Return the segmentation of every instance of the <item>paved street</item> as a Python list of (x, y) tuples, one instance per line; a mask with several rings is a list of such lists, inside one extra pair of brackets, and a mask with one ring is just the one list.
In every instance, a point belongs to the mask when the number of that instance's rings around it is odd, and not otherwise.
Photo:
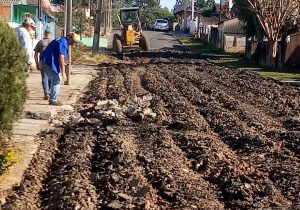
[(179, 44), (177, 40), (170, 34), (165, 32), (151, 31), (147, 31), (145, 32), (149, 38), (151, 50), (172, 50)]
[[(170, 34), (165, 32), (153, 31), (144, 31), (148, 38), (150, 43), (150, 49), (153, 50), (171, 50), (178, 49), (176, 48), (180, 45), (176, 39)], [(119, 30), (113, 30), (108, 44), (109, 48), (112, 48), (112, 44), (113, 34), (117, 33), (121, 33), (120, 32)]]

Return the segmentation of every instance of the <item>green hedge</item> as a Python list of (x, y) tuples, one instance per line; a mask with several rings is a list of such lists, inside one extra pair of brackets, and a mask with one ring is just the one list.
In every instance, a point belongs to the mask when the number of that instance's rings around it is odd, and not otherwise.
[(26, 81), (25, 83), (27, 69), (26, 58), (25, 52), (19, 42), (16, 34), (13, 29), (9, 28), (6, 22), (0, 20), (0, 139), (0, 143), (2, 143), (3, 138), (9, 136), (12, 130), (13, 122), (17, 120), (21, 113), (23, 105), (25, 101), (26, 93)]

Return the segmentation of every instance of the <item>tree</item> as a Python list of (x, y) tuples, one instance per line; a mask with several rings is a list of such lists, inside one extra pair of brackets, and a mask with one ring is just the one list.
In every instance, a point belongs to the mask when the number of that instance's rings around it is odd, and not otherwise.
[(238, 17), (238, 18), (246, 23), (246, 33), (248, 37), (252, 37), (256, 35), (257, 35), (257, 31), (260, 30), (256, 28), (256, 26), (260, 27), (255, 15), (250, 9), (245, 0), (235, 0), (232, 10), (236, 17)]
[(26, 95), (26, 84), (25, 80), (26, 76), (27, 66), (25, 51), (23, 50), (21, 45), (18, 40), (16, 33), (10, 28), (8, 26), (6, 22), (0, 20), (0, 82), (1, 86), (0, 91), (0, 145), (1, 147), (2, 140), (5, 136), (9, 136), (11, 132), (13, 123), (19, 117), (22, 112), (23, 105), (25, 101)]
[(88, 28), (89, 24), (89, 20), (86, 16), (85, 11), (85, 2), (81, 0), (72, 0), (74, 1), (73, 6), (72, 20), (73, 30), (81, 35), (82, 37), (82, 33)]
[(154, 7), (146, 7), (142, 9), (141, 10), (141, 23), (143, 27), (143, 28), (147, 28), (150, 29), (154, 20), (160, 18), (169, 20), (171, 23), (174, 19), (174, 15), (167, 9), (169, 8), (161, 8), (160, 6), (156, 6)]
[(205, 6), (205, 0), (196, 0), (195, 5), (197, 8), (204, 8)]
[(135, 6), (144, 7), (155, 7), (160, 5), (160, 0), (137, 0), (133, 1), (133, 3)]
[(254, 14), (257, 19), (259, 24), (263, 30), (265, 35), (268, 39), (268, 46), (267, 67), (275, 67), (275, 59), (277, 55), (277, 48), (279, 39), (284, 25), (296, 19), (299, 15), (299, 8), (300, 2), (293, 0), (244, 0), (248, 7)]
[(197, 0), (196, 3), (196, 8), (197, 12), (201, 13), (204, 16), (211, 16), (211, 14), (212, 14), (215, 3), (215, 1), (213, 0)]
[(215, 4), (215, 0), (206, 0), (205, 5), (206, 7), (212, 9), (213, 8)]

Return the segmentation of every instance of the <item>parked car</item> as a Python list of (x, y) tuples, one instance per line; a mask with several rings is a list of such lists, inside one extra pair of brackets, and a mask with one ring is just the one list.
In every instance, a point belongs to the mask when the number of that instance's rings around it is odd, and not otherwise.
[(165, 31), (169, 31), (169, 25), (168, 20), (162, 19), (156, 19), (153, 25), (153, 29), (154, 31), (156, 30)]

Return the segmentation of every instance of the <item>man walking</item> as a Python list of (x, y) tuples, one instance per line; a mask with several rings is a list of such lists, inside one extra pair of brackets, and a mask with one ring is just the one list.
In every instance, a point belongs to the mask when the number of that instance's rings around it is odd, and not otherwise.
[(18, 38), (23, 48), (25, 49), (28, 60), (27, 59), (28, 69), (29, 70), (34, 68), (33, 49), (33, 41), (30, 35), (30, 32), (36, 28), (35, 23), (32, 18), (25, 18), (21, 27), (16, 28), (15, 31), (17, 32), (18, 36)]
[(50, 86), (51, 82), (48, 77), (46, 73), (42, 71), (41, 70), (39, 59), (40, 55), (46, 48), (52, 40), (52, 35), (50, 30), (48, 29), (46, 29), (44, 33), (44, 38), (38, 42), (34, 50), (35, 52), (34, 57), (37, 69), (41, 71), (42, 83), (43, 88), (44, 92), (44, 100), (49, 100), (50, 90)]
[(65, 67), (68, 63), (68, 45), (74, 45), (74, 43), (79, 41), (79, 36), (74, 33), (70, 33), (67, 37), (63, 37), (53, 40), (42, 53), (40, 58), (41, 66), (41, 71), (45, 72), (51, 82), (50, 87), (50, 92), (49, 105), (59, 106), (63, 105), (62, 102), (58, 101), (58, 97), (60, 93), (60, 84), (62, 80), (63, 85), (67, 78), (66, 77)]

